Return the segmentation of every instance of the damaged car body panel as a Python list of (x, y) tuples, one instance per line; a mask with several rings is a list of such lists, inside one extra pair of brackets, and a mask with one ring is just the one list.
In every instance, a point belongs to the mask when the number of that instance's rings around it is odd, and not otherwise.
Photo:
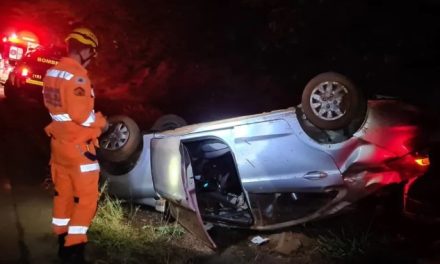
[[(155, 122), (150, 133), (144, 134), (141, 142), (138, 126), (132, 120), (125, 117), (116, 118), (113, 127), (132, 127), (126, 130), (137, 136), (120, 138), (128, 142), (117, 150), (107, 149), (107, 160), (112, 161), (119, 170), (117, 176), (103, 166), (103, 174), (119, 187), (109, 187), (123, 197), (135, 196), (137, 200), (154, 198), (167, 201), (172, 215), (185, 227), (212, 247), (216, 246), (209, 233), (209, 227), (215, 225), (246, 229), (265, 230), (283, 228), (333, 214), (349, 205), (389, 184), (406, 183), (405, 191), (414, 178), (424, 174), (428, 168), (429, 158), (424, 150), (427, 138), (422, 129), (420, 114), (415, 108), (394, 100), (377, 100), (367, 101), (362, 92), (346, 77), (333, 71), (316, 75), (304, 87), (300, 106), (269, 112), (192, 125), (187, 125), (183, 119), (174, 115), (164, 115)], [(119, 141), (119, 133), (113, 133), (103, 142)], [(137, 149), (142, 151), (139, 159)]]
[(108, 192), (120, 198), (155, 207), (156, 203), (157, 197), (153, 184), (151, 174), (151, 162), (150, 142), (154, 135), (152, 134), (146, 134), (142, 136), (143, 143), (143, 147), (139, 157), (135, 163), (135, 165), (131, 165), (132, 169), (125, 173), (121, 174), (107, 170), (105, 166), (101, 173), (104, 178), (108, 180)]
[[(368, 111), (362, 123), (352, 131), (327, 131), (308, 124), (299, 107), (211, 122), (185, 126), (177, 129), (143, 135), (144, 143), (141, 156), (132, 170), (122, 175), (115, 176), (103, 171), (107, 178), (113, 179), (112, 183), (122, 184), (118, 194), (123, 194), (123, 189), (131, 190), (137, 199), (155, 197), (151, 192), (152, 184), (147, 188), (143, 183), (154, 183), (154, 191), (169, 202), (171, 214), (186, 228), (211, 246), (216, 247), (208, 232), (207, 223), (237, 228), (264, 230), (283, 228), (333, 214), (350, 204), (388, 184), (403, 182), (423, 174), (428, 167), (418, 165), (415, 161), (423, 147), (423, 132), (417, 122), (417, 112), (396, 101), (383, 100), (368, 102)], [(123, 177), (116, 182), (115, 177)]]
[(215, 245), (208, 234), (204, 227), (197, 201), (194, 176), (192, 172), (192, 166), (187, 153), (181, 144), (179, 137), (170, 137), (161, 139), (156, 138), (152, 140), (151, 145), (153, 152), (151, 159), (154, 165), (152, 172), (154, 179), (154, 187), (163, 199), (167, 199), (170, 203), (170, 209), (172, 214), (180, 223), (183, 226), (205, 242), (211, 245)]
[[(202, 221), (233, 227), (267, 230), (290, 226), (335, 213), (350, 204), (388, 184), (401, 182), (423, 174), (425, 170), (412, 163), (405, 166), (414, 168), (409, 175), (389, 165), (390, 162), (402, 162), (414, 149), (405, 144), (420, 137), (420, 132), (417, 126), (407, 123), (404, 130), (392, 122), (385, 122), (381, 108), (396, 107), (395, 102), (383, 101), (379, 103), (371, 102), (368, 115), (363, 125), (355, 135), (337, 143), (322, 144), (309, 137), (298, 120), (294, 108), (257, 115), (189, 126), (155, 135), (158, 141), (171, 137), (180, 138), (181, 148), (187, 149), (195, 182), (195, 196)], [(155, 168), (156, 164), (153, 159), (153, 178), (156, 183)], [(181, 206), (191, 209), (196, 207), (181, 202)], [(387, 116), (388, 119), (406, 120), (397, 116)], [(182, 175), (182, 179), (188, 180), (188, 175)], [(153, 147), (151, 152), (162, 151)], [(172, 201), (178, 196), (166, 198)], [(393, 135), (382, 136), (385, 132)]]

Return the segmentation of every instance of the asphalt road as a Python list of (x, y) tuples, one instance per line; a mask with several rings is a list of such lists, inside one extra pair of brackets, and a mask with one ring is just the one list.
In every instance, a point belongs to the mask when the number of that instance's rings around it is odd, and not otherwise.
[[(0, 152), (0, 207), (2, 218), (0, 222), (0, 263), (52, 263), (56, 255), (56, 239), (51, 233), (50, 225), (51, 215), (51, 201), (52, 191), (45, 189), (42, 183), (47, 175), (47, 166), (49, 154), (45, 136), (42, 130), (47, 120), (46, 113), (35, 104), (8, 104), (1, 95), (0, 100), (0, 141), (2, 145)], [(2, 95), (4, 90), (0, 89)]]

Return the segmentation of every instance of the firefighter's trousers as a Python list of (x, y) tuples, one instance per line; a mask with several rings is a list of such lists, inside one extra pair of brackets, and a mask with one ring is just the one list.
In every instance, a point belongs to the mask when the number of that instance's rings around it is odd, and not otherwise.
[(84, 158), (84, 160), (75, 165), (62, 165), (52, 161), (51, 166), (52, 179), (55, 187), (53, 215), (52, 224), (53, 230), (57, 235), (67, 233), (65, 241), (65, 246), (69, 246), (87, 242), (87, 231), (96, 212), (99, 193), (98, 189), (99, 171), (99, 166), (97, 162)]

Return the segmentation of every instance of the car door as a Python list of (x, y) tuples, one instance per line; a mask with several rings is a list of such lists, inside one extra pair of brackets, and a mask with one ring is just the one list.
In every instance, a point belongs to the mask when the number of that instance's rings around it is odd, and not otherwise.
[(188, 152), (182, 144), (179, 137), (166, 137), (162, 138), (153, 138), (151, 144), (151, 162), (154, 187), (158, 194), (169, 202), (171, 213), (180, 224), (194, 235), (206, 243), (211, 247), (216, 248), (215, 244), (209, 235), (202, 220), (198, 206), (197, 201), (194, 177)]

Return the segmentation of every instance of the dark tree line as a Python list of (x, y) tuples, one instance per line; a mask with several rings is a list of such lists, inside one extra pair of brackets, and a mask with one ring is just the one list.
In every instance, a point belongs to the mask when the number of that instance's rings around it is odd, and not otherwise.
[(194, 115), (208, 109), (230, 115), (241, 114), (294, 105), (298, 102), (302, 87), (315, 74), (328, 70), (338, 71), (350, 77), (370, 95), (375, 93), (394, 94), (419, 102), (432, 101), (439, 96), (436, 77), (439, 70), (440, 25), (438, 18), (440, 4), (433, 0), (411, 1), (359, 0), (194, 0), (190, 1), (172, 0), (163, 1), (151, 0), (116, 0), (112, 1), (96, 0), (40, 0), (32, 1), (18, 0), (5, 6), (11, 10), (7, 19), (38, 26), (45, 29), (50, 42), (62, 42), (62, 37), (74, 24), (85, 24), (94, 29), (101, 40), (102, 46), (96, 67), (92, 70), (98, 90), (125, 89), (126, 93), (143, 104), (171, 111)]

